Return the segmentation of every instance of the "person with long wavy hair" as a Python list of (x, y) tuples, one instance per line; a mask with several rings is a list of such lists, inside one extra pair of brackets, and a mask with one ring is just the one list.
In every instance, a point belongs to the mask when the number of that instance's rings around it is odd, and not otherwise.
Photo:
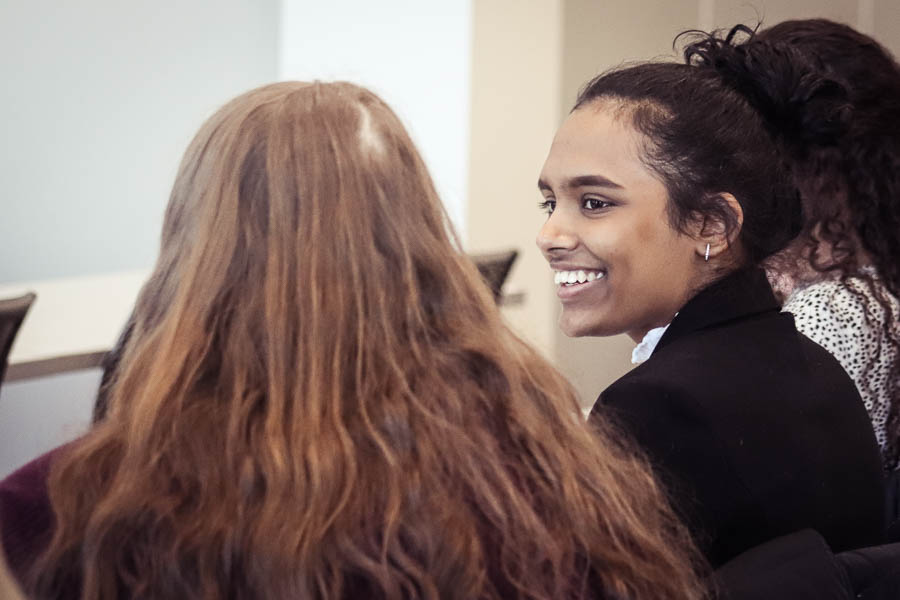
[[(704, 597), (696, 575), (702, 564), (647, 468), (604, 423), (582, 423), (573, 390), (560, 374), (505, 327), (490, 292), (459, 247), (419, 154), (395, 114), (373, 93), (351, 84), (284, 82), (255, 89), (226, 104), (202, 127), (185, 154), (166, 211), (159, 259), (137, 302), (131, 335), (109, 389), (107, 414), (85, 436), (24, 467), (0, 486), (4, 542), (14, 568), (34, 598), (450, 599), (553, 598), (691, 599)], [(31, 512), (46, 504), (45, 531), (23, 531), (15, 516), (27, 499)]]
[(881, 44), (848, 26), (822, 19), (787, 21), (759, 31), (749, 44), (785, 44), (803, 53), (818, 72), (845, 83), (848, 91), (847, 107), (850, 112), (847, 128), (835, 145), (787, 144), (788, 154), (804, 204), (805, 223), (798, 241), (771, 261), (768, 269), (786, 297), (785, 310), (793, 313), (799, 329), (834, 354), (855, 381), (871, 419), (881, 449), (885, 471), (896, 471), (900, 462), (900, 268), (900, 65)]

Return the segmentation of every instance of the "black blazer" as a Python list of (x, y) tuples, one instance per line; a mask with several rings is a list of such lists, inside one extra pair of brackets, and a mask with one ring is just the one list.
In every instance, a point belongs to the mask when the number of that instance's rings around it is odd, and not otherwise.
[(851, 379), (828, 352), (798, 332), (789, 313), (782, 313), (761, 268), (736, 272), (695, 295), (676, 316), (649, 359), (603, 391), (590, 418), (611, 418), (629, 432), (646, 453), (675, 508), (695, 536), (699, 546), (714, 567), (762, 542), (808, 527), (820, 532), (835, 552), (881, 543), (884, 529), (883, 483), (879, 451), (865, 408)]

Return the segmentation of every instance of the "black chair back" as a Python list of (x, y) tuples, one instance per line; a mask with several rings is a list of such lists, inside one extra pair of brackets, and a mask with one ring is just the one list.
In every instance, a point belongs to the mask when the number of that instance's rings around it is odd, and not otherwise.
[(900, 544), (887, 544), (833, 554), (823, 537), (810, 528), (766, 542), (746, 551), (716, 570), (712, 580), (715, 600), (898, 600), (900, 596)]
[(493, 293), (495, 300), (499, 302), (502, 292), (502, 287), (518, 255), (518, 250), (507, 250), (493, 253), (468, 255), (475, 264), (484, 280)]
[(887, 532), (886, 541), (890, 543), (900, 543), (900, 470), (894, 470), (887, 474), (885, 481), (886, 501), (886, 522), (888, 527)]
[(1, 384), (6, 372), (7, 363), (12, 344), (28, 311), (36, 298), (35, 293), (29, 293), (19, 297), (0, 300), (0, 382)]

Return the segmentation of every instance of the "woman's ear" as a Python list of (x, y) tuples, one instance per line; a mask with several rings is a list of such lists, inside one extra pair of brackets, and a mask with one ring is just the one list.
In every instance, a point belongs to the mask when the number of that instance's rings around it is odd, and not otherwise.
[(695, 238), (697, 242), (697, 254), (707, 261), (721, 255), (729, 250), (740, 234), (743, 222), (743, 211), (739, 202), (732, 194), (724, 192), (715, 195), (714, 200), (719, 206), (719, 210), (701, 215), (696, 220)]

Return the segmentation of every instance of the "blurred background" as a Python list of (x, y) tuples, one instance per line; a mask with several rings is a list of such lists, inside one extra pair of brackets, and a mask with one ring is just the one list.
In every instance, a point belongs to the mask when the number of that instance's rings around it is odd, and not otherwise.
[[(103, 327), (110, 344), (127, 314), (128, 301), (154, 261), (164, 207), (183, 150), (204, 119), (231, 97), (264, 83), (287, 79), (346, 79), (369, 86), (393, 106), (419, 146), (468, 253), (518, 249), (519, 258), (506, 285), (505, 315), (510, 324), (572, 378), (587, 408), (602, 389), (628, 369), (632, 343), (626, 337), (569, 340), (555, 328), (558, 309), (551, 273), (533, 243), (544, 215), (538, 210), (537, 177), (554, 133), (587, 78), (625, 61), (666, 57), (673, 59), (672, 41), (681, 30), (776, 23), (789, 18), (824, 17), (846, 23), (877, 38), (896, 55), (900, 48), (900, 2), (889, 0), (335, 0), (79, 0), (1, 0), (0, 7), (0, 122), (4, 143), (0, 152), (0, 296), (31, 288), (76, 289), (57, 310), (57, 316), (93, 334)], [(99, 379), (99, 368), (9, 378), (0, 389), (0, 478), (30, 458), (85, 430)], [(37, 324), (34, 310), (23, 326), (23, 336), (34, 345), (51, 344), (60, 326)]]

